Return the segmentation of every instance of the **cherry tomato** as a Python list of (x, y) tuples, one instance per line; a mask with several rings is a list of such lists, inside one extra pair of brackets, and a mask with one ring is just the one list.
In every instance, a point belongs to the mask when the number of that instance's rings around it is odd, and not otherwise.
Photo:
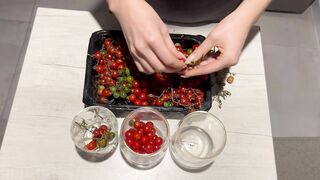
[(151, 128), (155, 127), (154, 126), (154, 124), (150, 121), (149, 121), (145, 124)]
[(115, 70), (118, 69), (119, 64), (116, 62), (112, 62), (111, 64), (111, 68)]
[(98, 51), (94, 53), (94, 57), (96, 60), (100, 60), (102, 57), (102, 55), (100, 51)]
[(148, 106), (150, 104), (146, 101), (143, 101), (142, 104), (142, 106)]
[(121, 51), (119, 50), (117, 51), (116, 51), (115, 55), (118, 59), (119, 58), (123, 57), (123, 55)]
[(155, 104), (157, 105), (155, 106), (162, 106), (163, 105), (163, 101), (161, 99), (157, 99)]
[(146, 144), (144, 147), (144, 151), (149, 154), (153, 152), (153, 146), (150, 144)]
[(102, 130), (106, 132), (108, 129), (107, 125), (101, 125), (100, 128), (100, 130)]
[(160, 145), (157, 144), (153, 146), (153, 151), (155, 152), (159, 150), (160, 149)]
[(169, 95), (168, 94), (164, 94), (162, 98), (164, 100), (162, 101), (166, 101), (165, 102), (169, 100)]
[(106, 57), (107, 60), (111, 61), (113, 58), (114, 57), (110, 54), (107, 54)]
[(129, 130), (125, 132), (125, 137), (126, 139), (130, 139), (131, 138), (132, 140), (133, 136), (133, 135), (135, 131), (134, 129), (129, 129)]
[(103, 93), (104, 89), (98, 89), (97, 91), (97, 95), (100, 96), (102, 96), (102, 91)]
[(134, 128), (139, 129), (141, 126), (141, 122), (139, 121), (134, 121), (133, 126)]
[(148, 142), (148, 137), (144, 135), (143, 135), (140, 140), (143, 145), (146, 145)]
[(114, 70), (110, 73), (112, 73), (112, 77), (115, 78), (119, 77), (119, 75), (118, 71)]
[(125, 141), (127, 145), (131, 148), (134, 142), (135, 141), (131, 138), (127, 139)]
[(103, 65), (97, 65), (96, 68), (96, 72), (100, 74), (101, 73), (102, 73), (104, 69)]
[(104, 46), (106, 50), (107, 49), (112, 45), (112, 40), (108, 39), (107, 38), (104, 42)]
[(115, 55), (116, 51), (115, 47), (111, 46), (108, 48), (108, 53), (112, 55)]
[(146, 93), (142, 92), (139, 96), (139, 99), (142, 101), (144, 101), (148, 99), (148, 97)]
[(125, 68), (126, 67), (122, 64), (119, 64), (118, 69), (120, 70), (124, 70)]
[(132, 145), (132, 149), (135, 150), (140, 150), (142, 145), (140, 141), (134, 141)]
[(156, 134), (156, 130), (153, 126), (151, 129), (151, 133)]
[(152, 127), (148, 126), (150, 125), (146, 125), (142, 127), (144, 128), (143, 129), (144, 133), (148, 133), (151, 132)]
[(192, 47), (192, 49), (193, 51), (199, 47), (199, 44), (194, 44)]
[(139, 86), (139, 82), (137, 80), (133, 80), (132, 87), (134, 88), (138, 88)]
[(94, 129), (93, 134), (95, 138), (101, 138), (102, 136), (102, 135), (99, 129), (95, 128), (97, 129)]
[(136, 96), (140, 96), (141, 92), (142, 93), (141, 89), (137, 88), (136, 89), (132, 89), (132, 93), (136, 95)]
[(134, 102), (137, 98), (135, 94), (130, 94), (128, 97), (128, 98), (130, 102)]
[(109, 89), (104, 89), (102, 93), (102, 96), (107, 97), (108, 97), (112, 94), (111, 93)]
[(141, 106), (142, 106), (142, 101), (138, 99), (137, 98), (134, 102), (134, 105)]
[(136, 131), (137, 132), (134, 132), (133, 138), (135, 141), (139, 141), (141, 138), (141, 134), (140, 133)]
[(155, 144), (158, 145), (162, 145), (163, 141), (164, 140), (160, 137), (157, 137), (155, 141)]
[(86, 149), (91, 150), (95, 150), (97, 147), (97, 143), (96, 139), (94, 139), (86, 145), (85, 146)]

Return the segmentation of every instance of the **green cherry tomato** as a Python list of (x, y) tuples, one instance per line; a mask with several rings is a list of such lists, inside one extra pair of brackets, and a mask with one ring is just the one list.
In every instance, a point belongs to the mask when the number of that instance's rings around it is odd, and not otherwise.
[(109, 139), (108, 140), (110, 141), (114, 139), (115, 137), (115, 133), (114, 132), (110, 132), (109, 135)]
[(125, 69), (125, 73), (128, 77), (130, 75), (130, 71), (129, 68), (126, 67)]
[(128, 87), (124, 87), (124, 89), (123, 89), (125, 93), (127, 93), (131, 92), (131, 89)]
[(187, 52), (189, 55), (192, 54), (193, 51), (192, 48), (189, 48), (187, 51)]
[(105, 148), (108, 144), (108, 143), (107, 139), (103, 138), (102, 138), (98, 140), (98, 144), (99, 148)]
[(118, 92), (114, 92), (113, 95), (114, 98), (117, 99), (121, 96), (120, 95)]
[(111, 86), (110, 89), (110, 90), (112, 93), (116, 92), (116, 87), (115, 86)]
[(126, 79), (123, 77), (118, 77), (118, 79), (117, 79), (119, 83), (121, 83)]
[(122, 91), (120, 93), (120, 97), (122, 98), (126, 98), (127, 96), (126, 92)]
[(106, 55), (106, 51), (102, 50), (101, 53), (103, 56)]
[(132, 83), (128, 83), (127, 86), (129, 88), (133, 87), (132, 86)]
[(132, 83), (134, 79), (133, 78), (132, 76), (127, 76), (126, 80), (128, 83)]

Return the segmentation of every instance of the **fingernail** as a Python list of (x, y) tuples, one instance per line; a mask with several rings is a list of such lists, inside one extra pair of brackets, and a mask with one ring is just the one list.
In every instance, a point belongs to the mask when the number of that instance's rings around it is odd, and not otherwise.
[(188, 78), (188, 76), (184, 75), (179, 76), (183, 78)]

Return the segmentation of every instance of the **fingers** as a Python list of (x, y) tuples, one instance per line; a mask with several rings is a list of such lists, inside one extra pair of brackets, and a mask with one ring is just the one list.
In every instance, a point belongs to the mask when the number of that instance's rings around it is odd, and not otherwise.
[[(174, 46), (172, 47), (173, 46), (168, 47), (168, 45), (166, 41), (169, 41), (162, 38), (161, 37), (157, 43), (151, 43), (150, 45), (153, 51), (157, 56), (160, 61), (167, 67), (174, 69), (176, 69), (176, 71), (178, 71), (182, 69), (186, 66), (183, 62), (179, 61), (179, 57), (182, 57), (179, 54), (174, 52), (175, 49), (176, 52), (176, 50)], [(169, 50), (170, 48), (173, 49), (173, 50)]]
[(164, 38), (165, 42), (172, 54), (179, 59), (186, 59), (184, 55), (179, 51), (176, 48), (169, 34), (170, 33), (165, 33), (164, 36), (165, 36)]
[(133, 58), (135, 61), (135, 63), (139, 71), (142, 72), (149, 74), (155, 73), (154, 72), (153, 68), (149, 65), (149, 63), (144, 60), (144, 59), (140, 57), (135, 53), (131, 53), (133, 57)]
[(206, 54), (208, 54), (206, 53), (210, 51), (209, 50), (214, 46), (213, 43), (210, 38), (207, 38), (206, 40), (201, 43), (187, 59), (185, 63), (188, 64), (189, 64), (194, 61), (194, 62), (200, 59)]
[(206, 74), (210, 74), (210, 73), (218, 71), (223, 69), (227, 67), (228, 67), (228, 60), (223, 58), (213, 59), (215, 58), (209, 58), (209, 59), (199, 64), (201, 65), (197, 66), (193, 69), (188, 70), (184, 71), (184, 73), (181, 77), (187, 78), (188, 77), (196, 76)]

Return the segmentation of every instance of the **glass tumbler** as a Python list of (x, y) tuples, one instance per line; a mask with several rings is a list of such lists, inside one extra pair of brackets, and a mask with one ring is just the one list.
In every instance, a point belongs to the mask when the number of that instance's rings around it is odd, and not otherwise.
[(189, 114), (183, 118), (177, 130), (171, 138), (170, 141), (170, 149), (171, 155), (175, 162), (181, 167), (188, 170), (196, 170), (204, 167), (208, 165), (213, 162), (218, 155), (222, 152), (225, 146), (226, 142), (226, 131), (223, 124), (221, 122), (217, 117), (210, 113), (205, 111), (197, 111)]
[[(169, 125), (166, 119), (161, 113), (154, 109), (149, 107), (144, 107), (137, 109), (128, 114), (122, 123), (120, 131), (120, 149), (123, 156), (126, 161), (131, 165), (138, 168), (143, 169), (148, 169), (153, 167), (160, 163), (164, 156), (168, 147), (169, 141)], [(139, 153), (130, 148), (126, 142), (126, 137), (125, 133), (132, 128), (132, 123), (134, 119), (139, 119), (140, 121), (145, 123), (149, 121), (153, 123), (153, 126), (156, 130), (156, 135), (162, 138), (163, 142), (159, 149), (154, 152), (149, 154), (145, 153)]]
[[(118, 125), (116, 117), (110, 110), (104, 107), (98, 106), (90, 106), (80, 111), (74, 118), (72, 122), (70, 132), (71, 130), (71, 136), (74, 143), (77, 148), (83, 152), (88, 153), (91, 155), (98, 157), (102, 157), (106, 155), (110, 154), (115, 151), (118, 143)], [(106, 128), (103, 130), (101, 129)]]

